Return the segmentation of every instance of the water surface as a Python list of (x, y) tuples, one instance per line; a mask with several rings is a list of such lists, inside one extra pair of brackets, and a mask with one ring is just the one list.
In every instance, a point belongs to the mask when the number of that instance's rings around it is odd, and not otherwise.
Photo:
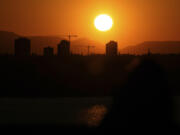
[(107, 112), (110, 107), (112, 102), (112, 98), (108, 97), (104, 97), (106, 98), (57, 98), (53, 99), (45, 98), (30, 99), (16, 98), (1, 98), (0, 101), (0, 124), (33, 124), (37, 124), (35, 125), (42, 124), (48, 124), (67, 125), (78, 125), (97, 126), (103, 118), (104, 116)]

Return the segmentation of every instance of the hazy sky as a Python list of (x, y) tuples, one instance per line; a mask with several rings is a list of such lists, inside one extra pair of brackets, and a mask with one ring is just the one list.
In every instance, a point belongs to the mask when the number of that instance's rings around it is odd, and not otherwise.
[[(22, 35), (62, 35), (70, 33), (79, 35), (79, 37), (85, 37), (105, 43), (110, 40), (117, 40), (121, 48), (127, 45), (132, 45), (141, 42), (149, 40), (180, 40), (180, 0), (0, 0), (0, 30), (5, 30), (15, 32)], [(107, 32), (100, 32), (96, 30), (93, 24), (95, 17), (101, 13), (105, 13), (111, 15), (114, 21), (113, 29)]]

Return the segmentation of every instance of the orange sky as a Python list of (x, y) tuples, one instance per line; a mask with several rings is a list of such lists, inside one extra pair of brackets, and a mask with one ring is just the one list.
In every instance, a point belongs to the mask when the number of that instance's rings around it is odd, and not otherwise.
[[(81, 37), (85, 37), (105, 43), (111, 40), (116, 40), (119, 42), (120, 48), (124, 47), (128, 45), (133, 45), (144, 41), (151, 40), (180, 40), (180, 10), (179, 6), (180, 4), (180, 0), (0, 0), (0, 30), (5, 30), (15, 32), (22, 35), (63, 35), (68, 33), (77, 34)], [(101, 13), (105, 13), (110, 15), (114, 19), (114, 24), (113, 29), (107, 32), (100, 32), (96, 30), (93, 24), (95, 17)]]

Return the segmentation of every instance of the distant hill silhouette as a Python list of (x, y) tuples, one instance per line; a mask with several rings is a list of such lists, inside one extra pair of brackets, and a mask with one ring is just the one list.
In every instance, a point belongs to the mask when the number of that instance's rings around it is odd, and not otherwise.
[[(49, 46), (53, 47), (56, 54), (57, 50), (57, 45), (61, 40), (65, 39), (64, 37), (56, 36), (30, 36), (26, 38), (29, 38), (31, 41), (32, 49), (32, 53), (41, 54), (42, 56), (43, 52), (43, 48)], [(87, 46), (95, 46), (97, 47), (94, 49), (91, 49), (92, 54), (96, 48), (96, 53), (104, 53), (105, 46), (102, 44), (92, 40), (90, 40), (86, 38), (80, 38), (76, 40), (73, 40), (72, 42), (71, 51), (75, 53), (81, 53), (86, 54), (87, 52)], [(19, 37), (23, 36), (24, 35), (19, 35), (12, 32), (2, 31), (0, 31), (0, 53), (3, 54), (13, 54), (14, 52), (14, 40)]]
[[(55, 49), (57, 48), (57, 44), (64, 38), (49, 36), (32, 36), (30, 37), (26, 37), (29, 38), (31, 41), (31, 48), (33, 49), (31, 49), (33, 53), (42, 54), (43, 52), (43, 48), (49, 46), (51, 46), (55, 48)], [(13, 54), (14, 52), (14, 40), (19, 37), (21, 37), (24, 35), (19, 35), (12, 32), (2, 31), (0, 31), (0, 53), (3, 54)]]
[(20, 36), (12, 32), (0, 31), (0, 53), (3, 54), (12, 54), (14, 51), (14, 40)]
[(152, 53), (168, 54), (171, 53), (175, 54), (180, 53), (180, 41), (148, 41), (143, 43), (142, 43), (135, 46), (130, 46), (123, 49), (121, 51), (122, 54), (128, 54), (126, 53), (133, 54), (147, 54), (149, 48)]

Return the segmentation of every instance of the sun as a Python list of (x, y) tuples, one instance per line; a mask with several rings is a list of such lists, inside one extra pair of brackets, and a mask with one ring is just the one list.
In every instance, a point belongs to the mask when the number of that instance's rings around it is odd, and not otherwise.
[(97, 30), (98, 28), (99, 31), (103, 31), (103, 32), (107, 31), (111, 29), (113, 25), (113, 21), (111, 17), (109, 15), (105, 14), (100, 14), (102, 15), (97, 16), (94, 21), (94, 24)]

